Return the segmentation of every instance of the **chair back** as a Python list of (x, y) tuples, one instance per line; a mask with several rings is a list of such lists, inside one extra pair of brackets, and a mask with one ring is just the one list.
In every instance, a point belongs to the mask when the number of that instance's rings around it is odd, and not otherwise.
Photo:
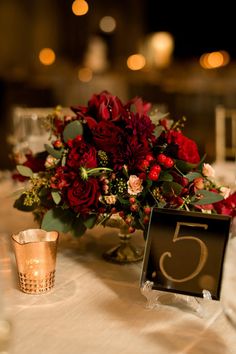
[(236, 108), (226, 108), (221, 105), (216, 106), (215, 115), (216, 139), (216, 162), (221, 162), (229, 160), (236, 160)]

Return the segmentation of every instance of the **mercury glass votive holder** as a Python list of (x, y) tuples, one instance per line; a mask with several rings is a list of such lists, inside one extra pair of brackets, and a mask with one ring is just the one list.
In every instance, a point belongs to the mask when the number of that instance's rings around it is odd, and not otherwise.
[(53, 288), (55, 280), (55, 274), (57, 247), (59, 234), (55, 231), (48, 232), (41, 229), (28, 229), (12, 235), (12, 242), (15, 255), (19, 279), (20, 289), (24, 292), (30, 294), (39, 294), (47, 292)]

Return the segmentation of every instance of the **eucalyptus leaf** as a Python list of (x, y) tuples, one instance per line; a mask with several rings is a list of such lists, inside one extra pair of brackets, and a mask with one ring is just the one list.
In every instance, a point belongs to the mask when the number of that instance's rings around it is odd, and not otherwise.
[[(198, 191), (195, 196), (191, 202), (191, 204), (198, 205), (203, 205), (215, 203), (224, 199), (224, 197), (219, 194), (210, 191), (204, 190), (198, 190)], [(200, 200), (198, 197), (199, 195), (203, 197)]]
[(187, 173), (189, 172), (198, 166), (198, 164), (194, 164), (186, 162), (187, 161), (180, 160), (176, 160), (176, 162), (175, 163), (177, 168), (183, 173)]
[(118, 195), (117, 197), (119, 201), (121, 204), (125, 204), (128, 205), (130, 203), (129, 200), (127, 200)]
[(63, 151), (63, 149), (59, 150), (54, 149), (53, 147), (47, 144), (44, 144), (44, 146), (47, 152), (52, 156), (58, 159), (60, 159), (62, 155)]
[(86, 227), (87, 228), (91, 229), (92, 228), (95, 226), (97, 218), (97, 215), (96, 214), (92, 214), (88, 216), (84, 221), (85, 222), (83, 222)]
[(185, 177), (190, 181), (188, 182), (192, 182), (195, 178), (200, 178), (203, 176), (198, 172), (189, 172)]
[(71, 228), (74, 218), (74, 216), (70, 211), (61, 209), (62, 208), (55, 208), (48, 210), (45, 214), (42, 221), (41, 228), (47, 231), (52, 231), (54, 230), (60, 232), (68, 232)]
[(73, 236), (77, 237), (81, 237), (85, 232), (87, 228), (86, 227), (84, 224), (83, 219), (81, 216), (78, 218), (76, 218), (72, 225), (71, 231), (72, 231)]
[(79, 135), (82, 135), (83, 133), (83, 127), (81, 123), (79, 121), (75, 120), (67, 125), (66, 126), (63, 132), (63, 137), (65, 142), (66, 142), (70, 139), (74, 139), (75, 138)]
[(156, 126), (155, 131), (154, 129), (154, 134), (157, 139), (161, 134), (163, 132), (164, 128), (163, 126)]
[(61, 196), (59, 192), (57, 191), (52, 191), (51, 193), (54, 203), (58, 205), (59, 204), (61, 200)]
[(165, 181), (163, 184), (163, 188), (164, 194), (172, 194), (174, 192), (175, 195), (179, 195), (182, 190), (183, 187), (179, 184), (175, 182), (169, 182)]
[(161, 171), (161, 173), (160, 173), (158, 181), (164, 181), (171, 182), (173, 181), (173, 177), (170, 173)]
[(33, 172), (29, 167), (22, 165), (17, 165), (16, 167), (18, 172), (23, 176), (26, 177), (33, 177)]

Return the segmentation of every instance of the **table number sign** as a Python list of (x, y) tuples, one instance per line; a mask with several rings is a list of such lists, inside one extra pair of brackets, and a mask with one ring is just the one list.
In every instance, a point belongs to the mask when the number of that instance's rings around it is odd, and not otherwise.
[(201, 297), (203, 296), (203, 290), (210, 291), (212, 299), (219, 300), (220, 296), (222, 274), (225, 251), (230, 229), (231, 217), (227, 216), (206, 214), (165, 209), (154, 208), (150, 220), (149, 227), (147, 233), (147, 238), (141, 278), (141, 287), (147, 280), (153, 283), (152, 289), (172, 292)]

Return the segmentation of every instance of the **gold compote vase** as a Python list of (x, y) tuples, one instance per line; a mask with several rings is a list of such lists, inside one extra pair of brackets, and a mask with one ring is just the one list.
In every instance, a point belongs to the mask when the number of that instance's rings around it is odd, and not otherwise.
[(129, 227), (119, 215), (120, 214), (114, 214), (102, 224), (109, 227), (119, 229), (118, 236), (120, 241), (118, 245), (114, 246), (103, 254), (104, 259), (107, 261), (120, 264), (126, 264), (138, 262), (142, 261), (144, 252), (143, 248), (138, 248), (140, 247), (134, 246), (131, 242), (132, 235), (128, 231)]

